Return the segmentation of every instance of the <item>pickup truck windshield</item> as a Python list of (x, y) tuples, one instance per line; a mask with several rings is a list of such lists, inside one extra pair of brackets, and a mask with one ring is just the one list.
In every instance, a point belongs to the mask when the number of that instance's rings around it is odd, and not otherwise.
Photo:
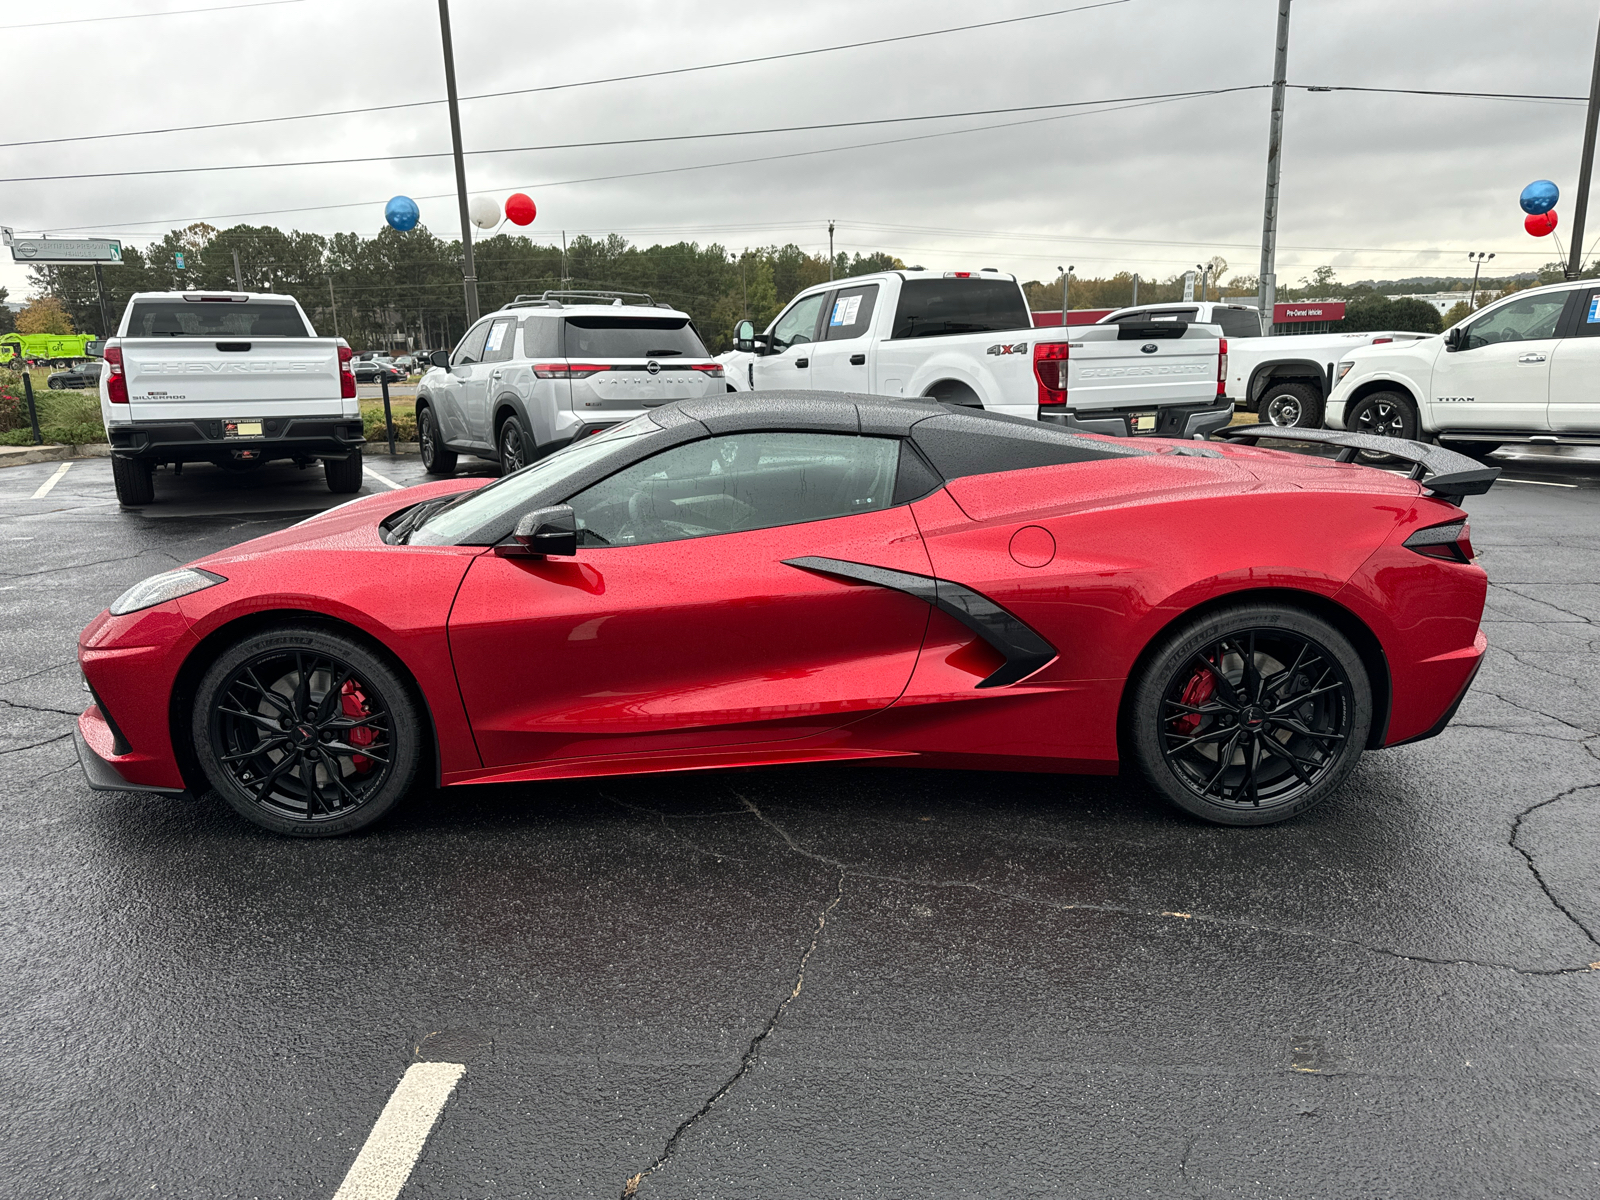
[(908, 279), (902, 287), (891, 336), (895, 339), (938, 336), (1030, 328), (1032, 324), (1031, 316), (1021, 290), (1015, 282), (994, 279)]
[(218, 338), (286, 337), (305, 338), (312, 336), (294, 303), (285, 301), (208, 302), (154, 300), (134, 302), (125, 337)]
[(568, 317), (565, 323), (565, 356), (569, 358), (655, 358), (683, 356), (705, 358), (709, 353), (686, 318), (600, 317)]

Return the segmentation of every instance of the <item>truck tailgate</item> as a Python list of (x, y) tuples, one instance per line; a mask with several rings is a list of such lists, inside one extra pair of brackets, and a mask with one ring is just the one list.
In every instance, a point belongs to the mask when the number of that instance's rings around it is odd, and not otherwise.
[(148, 420), (183, 419), (198, 416), (287, 416), (312, 413), (339, 414), (347, 402), (342, 401), (337, 342), (333, 339), (292, 338), (227, 341), (156, 337), (123, 339), (121, 343), (132, 417)]
[(1192, 404), (1217, 400), (1220, 332), (1216, 326), (1194, 325), (1180, 326), (1181, 334), (1174, 337), (1175, 328), (1146, 333), (1147, 326), (1099, 325), (1076, 330), (1070, 345), (1068, 403), (1073, 409)]

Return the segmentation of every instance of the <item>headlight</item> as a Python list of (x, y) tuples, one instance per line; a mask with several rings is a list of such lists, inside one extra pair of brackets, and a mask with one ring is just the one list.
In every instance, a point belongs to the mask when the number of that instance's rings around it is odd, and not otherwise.
[(1336, 382), (1342, 381), (1354, 365), (1354, 361), (1345, 361), (1338, 365)]
[(110, 605), (109, 612), (113, 615), (125, 615), (196, 592), (227, 581), (225, 577), (203, 570), (192, 568), (183, 568), (152, 576), (129, 588)]

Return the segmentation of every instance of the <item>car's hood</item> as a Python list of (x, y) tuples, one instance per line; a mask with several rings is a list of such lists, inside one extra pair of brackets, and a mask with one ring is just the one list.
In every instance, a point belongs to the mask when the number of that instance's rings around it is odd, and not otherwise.
[(1442, 342), (1442, 335), (1431, 335), (1425, 338), (1374, 345), (1365, 345), (1352, 348), (1341, 356), (1341, 361), (1360, 361), (1392, 359), (1422, 355), (1431, 358)]

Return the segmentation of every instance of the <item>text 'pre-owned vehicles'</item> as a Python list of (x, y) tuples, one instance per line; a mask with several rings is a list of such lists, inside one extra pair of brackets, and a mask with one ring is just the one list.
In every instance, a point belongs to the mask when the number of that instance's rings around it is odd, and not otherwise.
[(341, 339), (318, 337), (297, 301), (281, 294), (188, 292), (136, 293), (129, 301), (116, 336), (106, 342), (99, 383), (102, 414), (111, 447), (113, 474), (118, 499), (125, 505), (146, 505), (155, 499), (154, 472), (158, 465), (208, 462), (230, 469), (247, 469), (272, 460), (292, 460), (305, 467), (321, 459), (330, 491), (351, 494), (362, 488), (364, 439), (349, 346)]
[(1328, 426), (1405, 438), (1430, 437), (1475, 455), (1487, 455), (1502, 445), (1518, 443), (1600, 445), (1600, 283), (1581, 280), (1518, 292), (1494, 302), (1446, 331), (1411, 343), (1369, 347), (1352, 352), (1338, 365), (1339, 379), (1329, 403)]
[(423, 465), (432, 474), (452, 474), (460, 452), (497, 461), (507, 474), (558, 448), (670, 402), (726, 393), (723, 365), (711, 358), (689, 316), (638, 293), (566, 290), (521, 297), (473, 325), (452, 352), (435, 351), (417, 389), (416, 420)]
[(1336, 363), (1360, 346), (1412, 341), (1427, 335), (1395, 331), (1309, 334), (1280, 337), (1264, 337), (1259, 309), (1246, 305), (1204, 301), (1163, 303), (1119, 309), (1102, 318), (1098, 324), (1153, 323), (1172, 321), (1216, 325), (1228, 342), (1228, 390), (1238, 408), (1258, 412), (1264, 422), (1283, 427), (1321, 428), (1326, 398), (1333, 388)]
[[(1308, 809), (1340, 785), (1364, 751), (1432, 737), (1449, 721), (1486, 651), (1479, 625), (1487, 586), (1456, 499), (1488, 489), (1499, 471), (1435, 446), (1309, 430), (1344, 454), (1383, 452), (1415, 464), (1414, 477), (1244, 445), (1086, 436), (1030, 420), (915, 401), (831, 394), (754, 392), (675, 402), (580, 441), (496, 482), (457, 478), (360, 500), (134, 585), (82, 632), (79, 659), (94, 700), (78, 722), (78, 750), (92, 786), (124, 790), (219, 792), (239, 813), (271, 830), (310, 837), (348, 832), (383, 816), (420, 777), (445, 785), (817, 762), (1111, 774), (1127, 761), (1188, 812), (1228, 825), (1266, 824)], [(1225, 436), (1252, 440), (1282, 432), (1256, 425)]]
[(913, 268), (838, 280), (800, 292), (761, 335), (748, 320), (736, 326), (735, 347), (757, 355), (747, 366), (752, 390), (802, 389), (925, 398), (1014, 416), (1047, 419), (1079, 430), (1106, 434), (1201, 437), (1230, 423), (1233, 406), (1225, 391), (1227, 346), (1216, 327), (1178, 322), (1121, 327), (1034, 328), (1024, 293), (1014, 277), (994, 271), (932, 273)]

